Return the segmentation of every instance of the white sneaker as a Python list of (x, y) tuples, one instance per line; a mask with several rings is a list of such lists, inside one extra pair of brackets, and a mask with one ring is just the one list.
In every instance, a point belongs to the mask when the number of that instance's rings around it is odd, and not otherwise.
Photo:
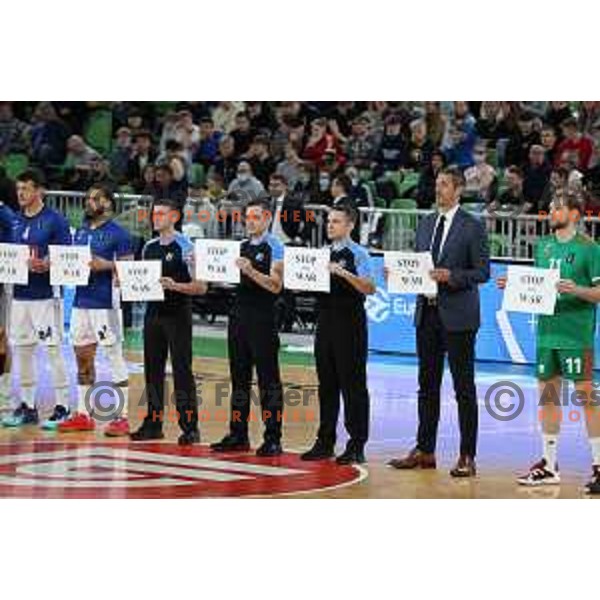
[(527, 474), (517, 478), (517, 482), (519, 485), (530, 486), (555, 485), (560, 484), (560, 477), (557, 466), (554, 471), (548, 470), (546, 459), (542, 459), (533, 465)]

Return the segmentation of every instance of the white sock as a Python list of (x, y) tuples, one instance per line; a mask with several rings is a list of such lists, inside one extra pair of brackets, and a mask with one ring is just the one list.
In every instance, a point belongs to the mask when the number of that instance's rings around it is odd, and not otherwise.
[(543, 442), (543, 457), (546, 461), (546, 468), (551, 471), (556, 472), (558, 471), (557, 466), (557, 453), (558, 435), (554, 434), (548, 434), (544, 433), (542, 436)]
[(35, 408), (35, 388), (32, 386), (22, 386), (21, 391), (21, 397), (23, 402), (30, 408)]
[(88, 410), (85, 403), (86, 396), (90, 387), (89, 385), (77, 385), (77, 401), (76, 412), (83, 414), (88, 414)]
[(124, 401), (123, 408), (119, 417), (125, 419), (129, 418), (128, 417), (129, 394), (129, 387), (128, 386), (124, 387), (120, 387), (121, 392), (123, 393)]
[(70, 389), (65, 387), (66, 388), (55, 388), (55, 404), (64, 406), (65, 408), (69, 408), (70, 404)]
[(592, 462), (594, 466), (600, 466), (600, 437), (593, 438), (589, 438), (590, 445), (592, 454)]
[(0, 377), (0, 395), (9, 396), (11, 389), (11, 373), (3, 373)]

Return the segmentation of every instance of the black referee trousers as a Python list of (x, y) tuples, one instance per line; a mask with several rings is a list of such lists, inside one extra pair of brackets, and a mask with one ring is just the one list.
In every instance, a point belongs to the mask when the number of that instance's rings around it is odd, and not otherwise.
[(319, 309), (315, 341), (315, 350), (316, 366), (319, 384), (320, 423), (318, 439), (326, 445), (331, 446), (335, 445), (337, 424), (340, 408), (340, 393), (343, 399), (345, 426), (351, 440), (359, 445), (363, 445), (367, 442), (369, 431), (369, 397), (366, 368), (368, 345), (366, 315), (363, 304), (336, 302), (334, 307)]
[(197, 392), (192, 367), (192, 312), (190, 307), (183, 307), (174, 313), (164, 314), (153, 312), (146, 314), (144, 325), (144, 356), (146, 395), (148, 406), (147, 425), (160, 428), (169, 415), (164, 413), (165, 368), (168, 356), (170, 353), (173, 375), (175, 400), (179, 426), (183, 432), (194, 431), (198, 428)]
[(231, 383), (231, 407), (230, 434), (241, 440), (248, 440), (248, 422), (250, 415), (253, 366), (256, 368), (260, 402), (260, 414), (256, 418), (262, 418), (265, 426), (264, 437), (265, 441), (279, 442), (281, 438), (283, 407), (283, 395), (278, 356), (279, 348), (279, 338), (276, 324), (274, 306), (257, 305), (234, 307), (230, 315), (228, 325), (228, 349)]

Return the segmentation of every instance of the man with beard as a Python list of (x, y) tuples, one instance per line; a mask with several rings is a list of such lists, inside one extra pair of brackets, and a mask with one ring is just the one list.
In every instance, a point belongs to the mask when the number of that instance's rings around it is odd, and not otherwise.
[[(86, 397), (96, 381), (95, 359), (98, 346), (102, 347), (110, 367), (111, 382), (123, 392), (123, 409), (108, 425), (104, 432), (108, 436), (125, 436), (130, 432), (127, 418), (128, 398), (128, 370), (123, 356), (122, 339), (122, 321), (119, 301), (114, 288), (115, 260), (134, 259), (130, 234), (114, 221), (115, 200), (109, 188), (99, 185), (91, 188), (87, 193), (85, 209), (86, 219), (84, 225), (74, 234), (74, 245), (91, 247), (90, 279), (87, 286), (78, 286), (76, 290), (71, 320), (71, 333), (77, 365), (78, 393), (78, 402), (75, 414), (57, 425), (60, 432), (81, 431), (90, 431), (95, 429), (92, 406), (86, 405)], [(53, 426), (50, 421), (46, 427)]]
[[(600, 494), (600, 410), (592, 382), (594, 359), (594, 345), (596, 305), (600, 300), (600, 249), (593, 239), (577, 231), (576, 223), (581, 217), (582, 209), (577, 195), (567, 194), (564, 200), (554, 199), (550, 206), (552, 235), (542, 238), (535, 249), (535, 267), (560, 270), (560, 280), (557, 285), (558, 297), (553, 315), (540, 315), (537, 328), (537, 375), (539, 384), (541, 429), (543, 450), (541, 459), (530, 468), (529, 472), (517, 479), (519, 485), (530, 486), (555, 485), (560, 483), (557, 455), (557, 446), (560, 428), (563, 380), (571, 380), (574, 384), (577, 403), (584, 407), (589, 442), (591, 447), (593, 472), (586, 490), (591, 494)], [(506, 287), (506, 277), (498, 277), (497, 284), (501, 290)]]

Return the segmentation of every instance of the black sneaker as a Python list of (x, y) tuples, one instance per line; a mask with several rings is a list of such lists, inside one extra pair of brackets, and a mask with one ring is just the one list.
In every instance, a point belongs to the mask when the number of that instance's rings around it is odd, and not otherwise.
[(132, 433), (129, 436), (132, 441), (144, 441), (159, 440), (164, 438), (164, 434), (161, 429), (157, 428), (150, 427), (144, 424), (138, 428), (139, 429)]
[(366, 462), (363, 446), (354, 443), (349, 441), (344, 452), (336, 458), (336, 463), (342, 465), (358, 464), (362, 464)]
[(262, 457), (278, 456), (283, 453), (283, 449), (281, 443), (274, 441), (266, 441), (257, 449), (256, 454), (257, 456)]
[(248, 440), (241, 439), (229, 434), (227, 435), (219, 442), (214, 443), (210, 445), (210, 449), (215, 452), (245, 452), (250, 450), (250, 445)]
[(188, 431), (181, 434), (178, 439), (178, 444), (182, 446), (191, 445), (198, 443), (200, 443), (200, 433), (198, 429), (194, 430)]
[(556, 485), (560, 484), (560, 476), (556, 465), (554, 471), (550, 470), (545, 459), (541, 459), (531, 467), (528, 473), (517, 478), (518, 485), (531, 486)]
[(36, 408), (31, 408), (25, 403), (21, 403), (13, 412), (13, 413), (5, 417), (2, 421), (3, 426), (8, 427), (18, 427), (26, 425), (34, 425), (38, 423), (38, 413)]
[(59, 424), (67, 419), (70, 415), (70, 411), (62, 405), (59, 404), (55, 406), (53, 411), (49, 418), (41, 424), (42, 429), (47, 430), (53, 431), (57, 429)]
[(330, 459), (334, 457), (334, 446), (326, 444), (319, 440), (318, 439), (310, 450), (302, 454), (300, 458), (304, 461), (313, 461), (326, 460)]
[(592, 495), (596, 495), (600, 494), (600, 466), (594, 464), (593, 469), (593, 474), (591, 480), (587, 483), (585, 487), (587, 492)]

